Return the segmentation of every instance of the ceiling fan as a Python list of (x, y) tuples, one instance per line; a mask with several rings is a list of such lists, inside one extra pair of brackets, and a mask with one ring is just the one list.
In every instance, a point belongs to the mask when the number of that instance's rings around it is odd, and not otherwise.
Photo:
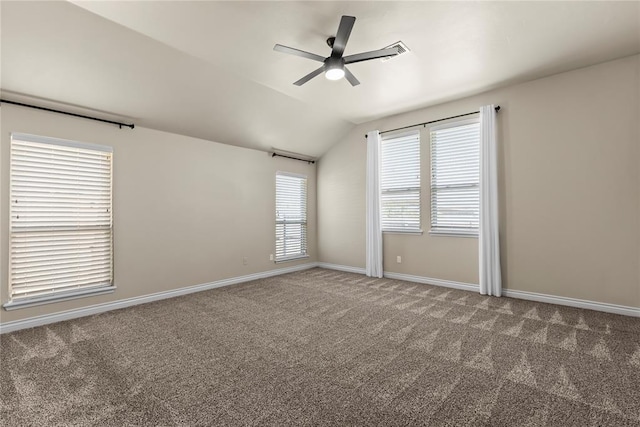
[(313, 78), (324, 72), (327, 79), (332, 80), (338, 80), (345, 77), (353, 87), (361, 83), (356, 78), (344, 65), (375, 59), (394, 56), (399, 54), (398, 48), (394, 47), (351, 55), (343, 57), (344, 50), (355, 22), (356, 18), (351, 16), (342, 16), (336, 36), (327, 39), (327, 44), (332, 48), (331, 55), (326, 58), (316, 54), (277, 44), (273, 48), (277, 51), (302, 57), (324, 63), (321, 67), (310, 73), (293, 83), (294, 85), (301, 86)]

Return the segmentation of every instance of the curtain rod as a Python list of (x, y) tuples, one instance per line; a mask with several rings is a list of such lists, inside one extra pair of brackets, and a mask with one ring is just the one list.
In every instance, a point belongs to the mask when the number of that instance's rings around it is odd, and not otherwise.
[(0, 104), (3, 103), (11, 104), (24, 107), (45, 111), (87, 119), (107, 123), (111, 124), (118, 125), (120, 129), (124, 126), (129, 128), (134, 129), (135, 125), (133, 124), (128, 124), (89, 116), (73, 113), (58, 110), (49, 108), (43, 107), (2, 99), (0, 99)]
[(287, 158), (300, 161), (306, 162), (309, 164), (314, 164), (315, 162), (315, 160), (311, 160), (299, 158), (291, 156), (275, 153), (271, 153), (271, 157), (277, 157), (275, 156)]
[[(449, 120), (454, 118), (458, 118), (475, 114), (479, 114), (479, 110), (474, 112), (471, 112), (453, 116), (435, 120), (430, 121), (393, 129), (379, 132), (381, 134), (387, 133), (410, 128), (418, 126), (425, 126), (428, 124)], [(498, 112), (501, 108), (500, 106), (496, 106), (494, 111)], [(367, 136), (365, 134), (365, 139)]]

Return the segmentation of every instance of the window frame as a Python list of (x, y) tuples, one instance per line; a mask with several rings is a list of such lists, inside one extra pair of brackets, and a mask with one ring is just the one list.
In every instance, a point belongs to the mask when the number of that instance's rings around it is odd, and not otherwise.
[[(283, 171), (276, 171), (275, 176), (275, 208), (274, 212), (275, 216), (275, 231), (274, 262), (279, 263), (309, 258), (308, 247), (308, 177), (307, 175)], [(304, 180), (305, 189), (304, 190), (304, 220), (286, 222), (286, 220), (278, 220), (278, 176), (293, 178)], [(278, 256), (278, 226), (288, 224), (294, 225), (301, 224), (301, 242), (300, 246), (303, 248), (303, 252), (290, 255)]]
[[(419, 235), (423, 234), (422, 223), (422, 191), (423, 185), (422, 162), (422, 136), (421, 129), (414, 129), (390, 132), (380, 138), (380, 157), (379, 161), (380, 197), (380, 213), (381, 229), (383, 233), (390, 234), (396, 234)], [(388, 140), (412, 136), (413, 135), (417, 136), (418, 151), (417, 156), (419, 178), (417, 187), (410, 187), (403, 191), (394, 191), (394, 193), (417, 193), (418, 197), (418, 225), (414, 228), (384, 228), (384, 224), (382, 204), (383, 195), (385, 192), (382, 185), (383, 181), (383, 165), (384, 161), (383, 154), (383, 144)]]
[[(447, 129), (463, 126), (471, 124), (476, 124), (480, 125), (480, 115), (471, 118), (451, 120), (441, 124), (430, 126), (427, 128), (429, 139), (429, 164), (430, 168), (429, 175), (429, 186), (430, 194), (429, 201), (430, 205), (429, 214), (430, 218), (429, 223), (430, 229), (429, 234), (434, 236), (451, 237), (478, 238), (479, 234), (479, 224), (477, 228), (461, 227), (434, 227), (434, 207), (433, 203), (434, 195), (434, 178), (433, 145), (432, 132)], [(479, 128), (478, 133), (478, 173), (479, 171), (481, 130)], [(479, 216), (479, 172), (477, 185), (469, 184), (470, 188), (477, 187), (478, 191), (478, 218)]]
[[(114, 292), (116, 288), (114, 281), (113, 226), (113, 150), (111, 146), (101, 145), (22, 133), (10, 133), (9, 172), (9, 232), (8, 289), (9, 301), (2, 305), (5, 310), (10, 310), (35, 306), (74, 299), (110, 293)], [(45, 230), (38, 230), (33, 227), (25, 226), (22, 230), (14, 225), (12, 219), (14, 212), (14, 185), (15, 177), (14, 168), (17, 161), (14, 157), (14, 141), (71, 148), (76, 148), (104, 153), (108, 153), (109, 160), (108, 173), (108, 227), (103, 229), (107, 231), (108, 242), (109, 278), (104, 284), (88, 285), (80, 285), (76, 288), (57, 290), (56, 286), (51, 286), (50, 293), (33, 295), (28, 295), (28, 289), (23, 296), (15, 296), (14, 289), (13, 271), (15, 267), (11, 259), (16, 235), (24, 234), (24, 238), (28, 238), (29, 233), (57, 232), (70, 233), (76, 232), (84, 233), (91, 228), (78, 226), (65, 228), (60, 225), (54, 225)], [(61, 165), (53, 163), (53, 167)]]

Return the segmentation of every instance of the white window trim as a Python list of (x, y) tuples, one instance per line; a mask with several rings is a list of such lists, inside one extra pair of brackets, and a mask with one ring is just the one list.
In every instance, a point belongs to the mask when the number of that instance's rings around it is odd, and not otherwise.
[(453, 237), (474, 238), (478, 238), (479, 234), (478, 230), (468, 229), (461, 229), (457, 230), (445, 229), (440, 228), (438, 229), (431, 229), (428, 234), (439, 237)]
[[(11, 279), (9, 279), (8, 286), (9, 300), (1, 306), (8, 311), (81, 298), (112, 293), (116, 290), (112, 275), (111, 283), (84, 288), (65, 291), (54, 292), (53, 294), (21, 297), (16, 299), (12, 298), (12, 286)], [(17, 133), (15, 132), (10, 134), (11, 140), (15, 139), (20, 141), (69, 147), (113, 153), (113, 147), (104, 145), (87, 143), (51, 137), (47, 137), (23, 133)], [(10, 171), (10, 195), (9, 200), (12, 200), (11, 187), (12, 176)], [(11, 261), (8, 262), (9, 278), (11, 278)], [(111, 169), (111, 185), (113, 185), (113, 169)], [(113, 248), (112, 250), (111, 267), (113, 272)], [(113, 240), (113, 225), (111, 225), (111, 235)], [(114, 207), (111, 204), (111, 213)], [(11, 169), (11, 156), (9, 169)], [(10, 244), (11, 247), (11, 237), (9, 236)], [(11, 224), (9, 233), (11, 236)]]
[(436, 124), (426, 127), (429, 134), (433, 131), (436, 131), (455, 127), (462, 126), (470, 124), (480, 123), (480, 119), (478, 115), (477, 117), (462, 119), (452, 119), (449, 121), (435, 125)]
[(297, 178), (306, 179), (308, 180), (308, 176), (304, 174), (295, 173), (286, 171), (282, 171), (278, 170), (277, 172), (276, 170), (276, 175), (281, 175), (293, 177)]
[(299, 255), (281, 258), (281, 259), (275, 261), (276, 264), (280, 263), (289, 262), (302, 259), (307, 259), (311, 257), (307, 254), (305, 255)]
[(3, 308), (8, 311), (17, 309), (26, 308), (43, 305), (51, 303), (66, 301), (76, 299), (113, 293), (118, 288), (114, 285), (109, 286), (97, 286), (96, 288), (61, 292), (55, 295), (47, 296), (41, 296), (30, 298), (25, 298), (18, 300), (11, 300), (4, 304), (3, 303)]
[(58, 145), (83, 149), (93, 150), (113, 153), (113, 147), (109, 146), (75, 141), (71, 140), (61, 139), (53, 137), (47, 137), (22, 133), (11, 133), (11, 139), (17, 139), (26, 142), (32, 142), (44, 144)]
[(425, 232), (421, 229), (416, 230), (396, 229), (385, 229), (381, 231), (385, 234), (392, 234), (413, 235), (421, 235)]
[(443, 227), (439, 228), (432, 227), (431, 214), (432, 216), (431, 201), (432, 197), (431, 196), (432, 187), (431, 178), (432, 174), (431, 143), (431, 132), (471, 124), (480, 123), (479, 111), (477, 116), (466, 119), (453, 119), (444, 123), (430, 126), (426, 129), (429, 136), (429, 165), (430, 169), (429, 178), (430, 176), (429, 189), (430, 193), (429, 198), (430, 203), (429, 216), (430, 214), (429, 223), (430, 229), (429, 234), (435, 237), (451, 237), (474, 238), (478, 238), (479, 234), (479, 227), (476, 229), (462, 229), (464, 228), (455, 229)]

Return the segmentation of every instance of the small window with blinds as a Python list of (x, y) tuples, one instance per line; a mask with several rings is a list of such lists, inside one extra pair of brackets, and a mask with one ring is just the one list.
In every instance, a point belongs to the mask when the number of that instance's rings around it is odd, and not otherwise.
[(299, 258), (307, 257), (307, 180), (306, 176), (299, 175), (282, 172), (276, 172), (276, 254), (275, 261), (277, 262), (293, 260)]
[(93, 294), (113, 290), (112, 215), (112, 147), (101, 146), (23, 134), (11, 134), (10, 174), (10, 301), (5, 308), (67, 298), (85, 294)]
[(420, 134), (418, 130), (406, 133), (383, 137), (381, 143), (381, 169), (380, 180), (381, 202), (381, 225), (383, 231), (392, 232), (420, 232), (420, 207), (421, 199), (420, 194), (421, 190), (420, 167)]
[(451, 234), (477, 236), (479, 224), (479, 152), (480, 126), (478, 120), (470, 121), (469, 120), (432, 128), (430, 132), (431, 144), (431, 233), (438, 234)]

